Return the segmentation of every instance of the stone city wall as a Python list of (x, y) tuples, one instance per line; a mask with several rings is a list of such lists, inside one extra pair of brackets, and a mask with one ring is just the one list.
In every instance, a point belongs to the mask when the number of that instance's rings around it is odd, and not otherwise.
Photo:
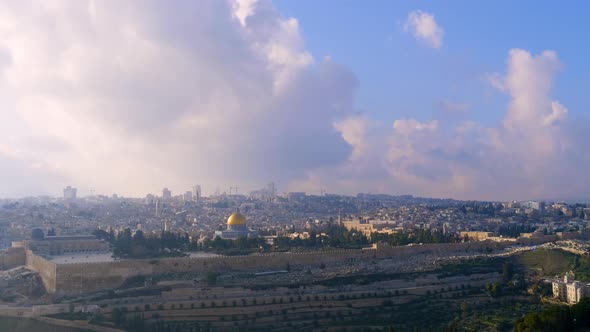
[(9, 248), (6, 250), (0, 252), (0, 270), (6, 270), (11, 269), (15, 267), (22, 266), (26, 264), (26, 254), (24, 248)]
[(473, 242), (455, 243), (427, 244), (406, 246), (390, 246), (386, 244), (379, 244), (375, 245), (377, 258), (390, 258), (402, 256), (413, 255), (442, 254), (458, 254), (470, 252), (479, 252), (483, 253), (489, 250), (501, 250), (511, 245), (511, 243), (507, 243), (491, 241), (471, 241)]
[(26, 250), (26, 266), (27, 268), (36, 272), (40, 275), (44, 285), (47, 292), (51, 294), (55, 293), (56, 287), (57, 273), (56, 275), (57, 264), (35, 254), (30, 250)]
[(58, 264), (56, 272), (56, 296), (83, 294), (91, 292), (102, 291), (119, 287), (124, 283), (127, 278), (140, 275), (144, 276), (183, 272), (199, 272), (262, 271), (272, 269), (285, 269), (288, 264), (294, 267), (318, 265), (342, 261), (353, 258), (370, 258), (374, 256), (372, 251), (354, 250), (338, 250), (334, 251), (295, 253), (278, 253), (242, 256), (198, 257), (168, 258), (144, 260), (125, 260), (114, 262), (86, 263)]
[(341, 262), (349, 262), (357, 260), (367, 260), (375, 258), (404, 258), (408, 256), (435, 254), (447, 254), (473, 252), (483, 252), (505, 248), (508, 244), (489, 241), (445, 244), (431, 244), (393, 247), (381, 244), (375, 246), (371, 249), (358, 249), (302, 252), (298, 253), (280, 253), (258, 254), (243, 256), (191, 257), (136, 260), (124, 260), (112, 262), (56, 264), (33, 254), (27, 255), (27, 266), (40, 273), (48, 293), (54, 293), (58, 296), (81, 294), (117, 288), (124, 284), (125, 280), (134, 276), (145, 276), (184, 272), (213, 272), (281, 270), (286, 268), (288, 264), (294, 268)]
[(57, 296), (83, 294), (92, 292), (103, 291), (120, 287), (129, 278), (134, 276), (143, 275), (153, 275), (153, 265), (145, 260), (123, 260), (125, 261), (88, 263), (58, 264), (56, 272), (56, 289), (55, 293)]
[(64, 237), (49, 237), (42, 240), (27, 240), (23, 241), (24, 247), (33, 251), (38, 254), (49, 255), (60, 255), (72, 253), (81, 253), (104, 252), (109, 250), (109, 244), (103, 241), (94, 238), (88, 239), (61, 239)]
[(360, 250), (335, 250), (331, 251), (316, 251), (296, 253), (281, 253), (259, 254), (244, 256), (193, 258), (189, 259), (181, 258), (163, 259), (154, 264), (154, 272), (157, 274), (171, 272), (196, 271), (214, 271), (218, 272), (235, 271), (274, 270), (280, 270), (285, 269), (289, 264), (291, 267), (312, 266), (318, 266), (323, 263), (325, 264), (337, 262), (352, 258), (356, 258), (365, 257), (369, 258), (373, 256), (373, 252), (368, 252)]

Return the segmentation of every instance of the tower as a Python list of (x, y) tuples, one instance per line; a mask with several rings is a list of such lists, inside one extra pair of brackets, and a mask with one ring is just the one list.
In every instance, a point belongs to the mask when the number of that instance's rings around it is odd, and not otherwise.
[(273, 182), (269, 182), (267, 185), (267, 190), (272, 199), (273, 198), (276, 196), (277, 189), (276, 191), (275, 183)]
[(77, 190), (77, 189), (70, 186), (67, 186), (67, 187), (63, 189), (63, 192), (64, 200), (69, 201), (67, 202), (72, 202), (76, 200)]
[(199, 202), (201, 198), (201, 187), (200, 185), (197, 185), (193, 186), (193, 199), (197, 202)]
[(172, 197), (172, 195), (171, 191), (167, 188), (163, 188), (162, 193), (162, 199), (165, 200), (170, 200)]
[(157, 199), (156, 204), (156, 217), (160, 217), (161, 213), (162, 206), (161, 205), (161, 200), (159, 199)]

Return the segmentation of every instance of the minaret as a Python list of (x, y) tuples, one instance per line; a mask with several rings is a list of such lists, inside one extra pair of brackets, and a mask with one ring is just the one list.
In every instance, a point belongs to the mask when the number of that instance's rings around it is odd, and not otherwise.
[(341, 226), (342, 226), (342, 210), (340, 207), (338, 214), (338, 225)]

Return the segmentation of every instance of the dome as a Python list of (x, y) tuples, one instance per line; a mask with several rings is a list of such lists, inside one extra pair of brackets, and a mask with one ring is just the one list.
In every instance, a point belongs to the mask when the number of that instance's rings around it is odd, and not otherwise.
[(227, 220), (227, 225), (245, 225), (246, 223), (246, 218), (241, 214), (237, 212), (234, 212)]

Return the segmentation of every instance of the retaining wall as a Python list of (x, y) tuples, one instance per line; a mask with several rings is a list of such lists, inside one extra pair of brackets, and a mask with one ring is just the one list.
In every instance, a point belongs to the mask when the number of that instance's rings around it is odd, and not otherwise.
[(476, 242), (445, 244), (434, 244), (392, 247), (380, 244), (371, 249), (359, 249), (303, 252), (299, 253), (280, 253), (258, 254), (245, 256), (191, 257), (136, 260), (123, 260), (115, 262), (56, 264), (28, 251), (27, 256), (27, 266), (39, 273), (48, 292), (59, 296), (68, 295), (75, 295), (118, 288), (130, 277), (156, 275), (168, 273), (191, 272), (202, 272), (259, 271), (284, 269), (288, 264), (293, 267), (318, 266), (323, 263), (350, 262), (357, 260), (367, 260), (375, 258), (396, 258), (405, 259), (405, 256), (428, 254), (445, 254), (473, 252), (484, 252), (490, 249), (496, 250), (504, 248), (508, 245), (503, 243), (482, 241)]

